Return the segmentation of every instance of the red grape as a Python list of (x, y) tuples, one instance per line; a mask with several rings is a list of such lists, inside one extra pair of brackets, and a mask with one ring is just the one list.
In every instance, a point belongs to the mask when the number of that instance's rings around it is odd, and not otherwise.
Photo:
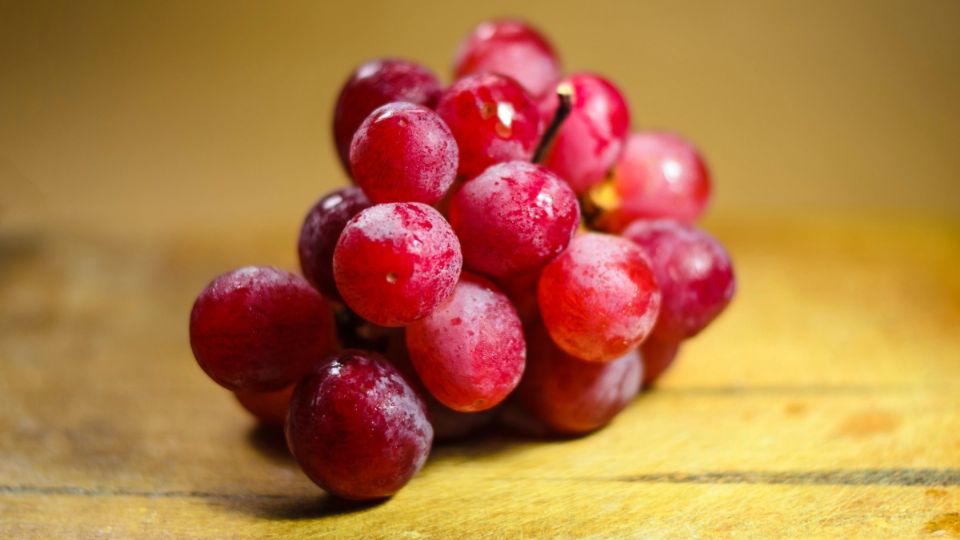
[(291, 385), (287, 387), (273, 392), (255, 393), (235, 392), (234, 395), (240, 404), (263, 424), (274, 427), (282, 427), (285, 422), (291, 395), (295, 385)]
[(492, 166), (462, 187), (453, 197), (450, 207), (450, 222), (461, 241), (465, 265), (470, 269), (497, 277), (503, 277), (535, 271), (566, 248), (579, 224), (579, 207), (576, 196), (567, 184), (545, 168), (525, 162), (513, 161)]
[[(569, 76), (563, 80), (558, 88), (567, 88), (571, 93), (571, 112), (558, 130), (541, 163), (570, 183), (574, 190), (579, 193), (602, 181), (621, 155), (629, 129), (630, 117), (627, 105), (620, 91), (607, 80), (595, 75), (581, 73)], [(559, 104), (558, 95), (552, 94), (546, 98), (541, 109), (544, 120), (552, 118)]]
[(705, 210), (710, 194), (710, 178), (702, 156), (692, 144), (673, 134), (660, 132), (641, 132), (630, 135), (623, 154), (614, 168), (610, 186), (617, 204), (602, 219), (604, 229), (617, 233), (636, 219), (672, 218), (690, 223), (697, 219)]
[(730, 256), (719, 242), (707, 233), (692, 226), (671, 220), (664, 219), (652, 221), (637, 220), (625, 229), (624, 237), (636, 243), (647, 255), (662, 292), (663, 299), (659, 317), (653, 335), (660, 340), (677, 341), (694, 336), (704, 328), (724, 310), (735, 292), (736, 284)]
[(384, 358), (376, 353), (348, 348), (319, 365), (298, 384), (291, 399), (286, 429), (288, 447), (304, 471), (314, 482), (327, 491), (343, 498), (365, 500), (388, 497), (405, 485), (423, 466), (432, 444), (433, 434), (423, 402), (398, 371)]
[(516, 309), (519, 317), (525, 326), (539, 319), (539, 308), (537, 302), (537, 286), (541, 273), (539, 269), (537, 271), (500, 278), (496, 280), (497, 284), (508, 297)]
[(576, 236), (565, 251), (544, 268), (538, 285), (538, 301), (545, 326), (558, 346), (569, 354), (584, 360), (601, 362), (615, 359), (641, 343), (653, 328), (660, 305), (661, 296), (652, 272), (641, 250), (630, 242), (619, 237), (597, 233), (585, 233)]
[(679, 343), (675, 341), (660, 340), (652, 336), (644, 342), (641, 347), (641, 357), (644, 368), (644, 374), (642, 386), (646, 388), (651, 386), (670, 366), (674, 361), (679, 350)]
[(214, 381), (232, 391), (247, 392), (264, 392), (278, 390), (295, 382), (336, 345), (331, 307), (305, 279), (285, 271), (270, 267), (245, 267), (219, 276), (200, 293), (193, 307), (190, 318), (190, 341), (193, 352), (200, 366)]
[(461, 44), (456, 55), (454, 69), (456, 78), (475, 73), (486, 72), (498, 73), (514, 78), (528, 90), (533, 96), (540, 97), (551, 91), (560, 77), (561, 72), (560, 63), (552, 46), (537, 30), (525, 23), (513, 20), (486, 21), (475, 27)]
[(350, 164), (354, 180), (373, 202), (419, 202), (433, 205), (442, 198), (455, 179), (459, 162), (459, 155), (456, 143), (450, 130), (437, 113), (425, 107), (409, 103), (396, 102), (384, 105), (373, 111), (356, 131), (350, 151)]
[(457, 81), (443, 93), (437, 106), (437, 111), (450, 128), (458, 144), (460, 154), (459, 175), (468, 179), (480, 174), (490, 165), (511, 160), (530, 160), (539, 140), (541, 128), (538, 108), (527, 92), (513, 79), (498, 74), (482, 73), (465, 77)]
[(340, 301), (341, 297), (334, 280), (332, 264), (334, 248), (345, 225), (355, 214), (372, 205), (359, 187), (348, 187), (333, 192), (320, 199), (306, 215), (300, 233), (298, 245), (299, 260), (304, 277), (327, 298), (334, 301)]
[(423, 384), (411, 361), (403, 331), (395, 334), (391, 334), (385, 355), (425, 401), (429, 420), (433, 428), (435, 441), (448, 441), (465, 438), (492, 422), (495, 417), (496, 408), (477, 412), (461, 412), (450, 409), (439, 402)]
[(399, 101), (434, 107), (441, 92), (442, 88), (436, 76), (428, 69), (413, 62), (397, 59), (377, 59), (359, 66), (345, 83), (341, 90), (336, 103), (334, 116), (333, 133), (341, 162), (349, 172), (349, 152), (352, 139), (356, 130), (373, 110), (387, 103)]
[(505, 398), (516, 386), (523, 371), (525, 358), (525, 346), (521, 321), (508, 298), (486, 279), (464, 273), (449, 301), (421, 320), (406, 327), (406, 340), (411, 360), (424, 385), (438, 401), (452, 409), (463, 412), (481, 411), (493, 407)]
[(450, 226), (436, 210), (422, 203), (386, 203), (366, 208), (349, 221), (341, 234), (334, 252), (333, 267), (336, 284), (346, 304), (363, 318), (378, 325), (392, 327), (407, 325), (428, 315), (451, 295), (459, 278), (462, 266), (462, 256), (458, 240)]
[(558, 349), (542, 327), (538, 326), (529, 333), (529, 355), (528, 368), (518, 389), (518, 393), (525, 410), (532, 416), (556, 432), (570, 435), (587, 433), (603, 426), (627, 406), (640, 389), (642, 366), (637, 350), (633, 349), (606, 363), (586, 362), (571, 356)]

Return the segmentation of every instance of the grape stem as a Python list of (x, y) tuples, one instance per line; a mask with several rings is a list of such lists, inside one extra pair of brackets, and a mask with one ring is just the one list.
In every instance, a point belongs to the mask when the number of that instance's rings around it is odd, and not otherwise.
[(532, 162), (537, 164), (541, 163), (548, 149), (564, 121), (569, 115), (572, 109), (572, 99), (573, 89), (571, 85), (567, 83), (562, 83), (557, 86), (556, 92), (559, 102), (558, 106), (550, 123), (546, 129), (534, 153)]

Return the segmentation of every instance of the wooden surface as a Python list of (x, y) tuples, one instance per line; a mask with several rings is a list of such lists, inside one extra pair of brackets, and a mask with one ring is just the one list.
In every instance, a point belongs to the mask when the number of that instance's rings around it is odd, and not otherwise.
[(292, 263), (292, 239), (278, 232), (238, 237), (171, 236), (138, 242), (42, 228), (0, 235), (0, 537), (139, 537), (208, 538), (313, 535), (417, 538), (582, 536), (705, 537), (893, 537), (960, 536), (960, 227), (956, 222), (894, 219), (765, 219), (710, 222), (735, 256), (741, 289), (728, 314), (686, 348), (659, 388), (638, 398), (608, 429), (582, 439), (544, 442), (495, 433), (480, 441), (436, 448), (424, 471), (389, 502), (356, 508), (328, 498), (299, 472), (276, 437), (257, 428), (228, 394), (207, 380), (193, 362), (187, 343), (186, 320), (192, 297), (215, 272), (246, 262)]

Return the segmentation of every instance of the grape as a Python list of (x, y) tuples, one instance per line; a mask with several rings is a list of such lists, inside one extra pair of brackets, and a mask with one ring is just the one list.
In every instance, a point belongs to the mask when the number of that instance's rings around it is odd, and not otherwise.
[(539, 308), (537, 302), (537, 286), (541, 273), (539, 269), (537, 271), (499, 278), (495, 281), (502, 291), (506, 294), (517, 311), (518, 315), (525, 326), (539, 319)]
[(350, 167), (349, 156), (350, 147), (355, 131), (373, 110), (387, 103), (401, 101), (434, 108), (442, 89), (437, 77), (428, 69), (413, 62), (397, 59), (377, 59), (359, 66), (345, 83), (340, 92), (335, 106), (333, 132), (339, 156), (344, 167), (349, 171)]
[(525, 348), (521, 321), (508, 298), (486, 279), (465, 272), (449, 301), (421, 320), (406, 327), (406, 340), (411, 360), (424, 385), (439, 402), (456, 411), (471, 412), (489, 409), (499, 403), (516, 387), (524, 368)]
[(304, 277), (327, 298), (334, 301), (340, 301), (341, 297), (334, 280), (332, 264), (334, 248), (345, 225), (357, 213), (372, 205), (359, 187), (348, 187), (333, 192), (320, 199), (306, 215), (300, 233), (298, 245), (299, 260)]
[(388, 497), (405, 485), (423, 466), (432, 444), (433, 432), (426, 415), (424, 403), (396, 369), (384, 358), (376, 353), (348, 348), (322, 362), (298, 384), (291, 399), (286, 429), (288, 447), (305, 473), (324, 490), (346, 499), (365, 500)]
[(653, 333), (658, 340), (679, 341), (696, 335), (723, 311), (734, 295), (736, 284), (730, 257), (720, 243), (707, 233), (690, 225), (665, 219), (652, 221), (637, 220), (625, 229), (623, 236), (637, 244), (646, 254), (662, 291), (663, 299), (659, 318)]
[(242, 406), (263, 424), (272, 427), (282, 427), (285, 422), (291, 395), (295, 385), (291, 385), (282, 389), (272, 392), (256, 393), (234, 392), (235, 397)]
[[(571, 112), (560, 127), (541, 162), (568, 182), (577, 193), (581, 193), (604, 179), (622, 153), (630, 123), (629, 109), (621, 93), (613, 84), (599, 76), (581, 73), (567, 77), (558, 86), (558, 90), (565, 89), (571, 93)], [(548, 121), (552, 118), (559, 104), (559, 99), (555, 93), (546, 97), (541, 108), (542, 117)]]
[(606, 424), (629, 404), (639, 391), (642, 374), (642, 365), (637, 351), (633, 349), (606, 363), (588, 362), (575, 358), (558, 349), (541, 325), (528, 332), (529, 348), (528, 368), (518, 389), (521, 402), (528, 413), (557, 433), (573, 435), (594, 431)]
[(503, 277), (535, 271), (565, 249), (579, 225), (579, 206), (575, 195), (568, 185), (545, 168), (525, 162), (513, 161), (492, 166), (462, 187), (453, 197), (450, 207), (450, 222), (461, 241), (465, 265), (470, 269), (497, 277)]
[(234, 392), (266, 392), (280, 389), (295, 382), (336, 345), (331, 307), (305, 279), (285, 271), (270, 267), (245, 267), (222, 275), (213, 280), (197, 297), (190, 316), (190, 343), (198, 364), (215, 382)]
[(401, 328), (389, 328), (374, 324), (364, 319), (344, 305), (337, 305), (334, 309), (334, 314), (338, 339), (342, 347), (369, 350), (384, 353), (387, 349), (391, 340), (394, 335), (403, 335)]
[(459, 163), (459, 155), (456, 143), (450, 130), (436, 113), (424, 106), (397, 102), (384, 105), (373, 111), (356, 131), (350, 151), (350, 164), (354, 180), (373, 202), (418, 202), (433, 204), (441, 199), (454, 181)]
[(475, 434), (492, 423), (496, 416), (498, 409), (497, 407), (475, 412), (459, 412), (445, 406), (434, 398), (427, 398), (427, 409), (429, 418), (435, 434), (435, 441), (442, 442), (450, 442), (465, 439)]
[(462, 256), (458, 240), (450, 226), (436, 210), (422, 203), (386, 203), (366, 208), (348, 222), (341, 235), (334, 252), (333, 267), (336, 284), (346, 304), (360, 316), (378, 325), (390, 327), (405, 326), (428, 315), (451, 295), (459, 278), (462, 266)]
[(641, 356), (644, 368), (644, 374), (642, 386), (648, 389), (667, 370), (674, 361), (679, 350), (679, 342), (656, 339), (654, 336), (644, 342), (641, 347)]
[(539, 97), (551, 91), (561, 75), (560, 63), (552, 46), (537, 30), (522, 22), (513, 20), (486, 21), (475, 27), (458, 48), (454, 65), (455, 77), (459, 78), (473, 73), (488, 72), (497, 73), (514, 78), (534, 96)]
[(569, 354), (584, 360), (601, 362), (615, 359), (641, 343), (653, 328), (660, 305), (661, 296), (652, 272), (641, 250), (630, 242), (619, 237), (597, 233), (584, 233), (576, 236), (565, 251), (544, 268), (538, 286), (538, 301), (545, 326), (558, 346)]
[(459, 175), (469, 180), (484, 171), (489, 165), (512, 160), (530, 161), (538, 142), (541, 128), (539, 111), (533, 100), (517, 82), (507, 77), (495, 74), (483, 73), (465, 77), (457, 81), (442, 94), (436, 110), (450, 128), (457, 142), (460, 153)]
[(630, 135), (623, 154), (614, 169), (609, 185), (603, 184), (594, 188), (600, 191), (600, 198), (608, 190), (615, 202), (602, 218), (601, 226), (606, 230), (618, 232), (637, 219), (672, 218), (690, 223), (700, 217), (706, 207), (710, 194), (710, 180), (708, 171), (700, 154), (692, 144), (673, 134), (660, 132), (641, 132)]
[(494, 420), (497, 409), (493, 408), (482, 411), (465, 413), (453, 410), (440, 403), (427, 389), (423, 384), (410, 359), (403, 331), (390, 335), (386, 357), (398, 370), (425, 401), (429, 420), (433, 428), (435, 441), (451, 441), (466, 438), (489, 424)]

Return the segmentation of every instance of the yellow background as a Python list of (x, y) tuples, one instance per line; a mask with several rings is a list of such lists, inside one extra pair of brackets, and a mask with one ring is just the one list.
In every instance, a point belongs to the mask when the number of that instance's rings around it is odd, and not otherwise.
[(714, 215), (844, 212), (851, 208), (874, 212), (957, 214), (960, 204), (960, 2), (949, 0), (900, 1), (856, 0), (831, 1), (637, 2), (618, 1), (480, 2), (268, 2), (188, 1), (2, 2), (0, 8), (0, 227), (50, 221), (121, 234), (142, 234), (160, 230), (280, 228), (294, 234), (304, 211), (319, 194), (346, 181), (333, 152), (329, 127), (336, 93), (352, 67), (366, 59), (387, 54), (420, 60), (448, 81), (450, 60), (458, 40), (477, 21), (499, 14), (517, 15), (535, 22), (555, 43), (568, 70), (593, 70), (616, 80), (629, 98), (635, 127), (670, 128), (700, 144), (715, 175)]

